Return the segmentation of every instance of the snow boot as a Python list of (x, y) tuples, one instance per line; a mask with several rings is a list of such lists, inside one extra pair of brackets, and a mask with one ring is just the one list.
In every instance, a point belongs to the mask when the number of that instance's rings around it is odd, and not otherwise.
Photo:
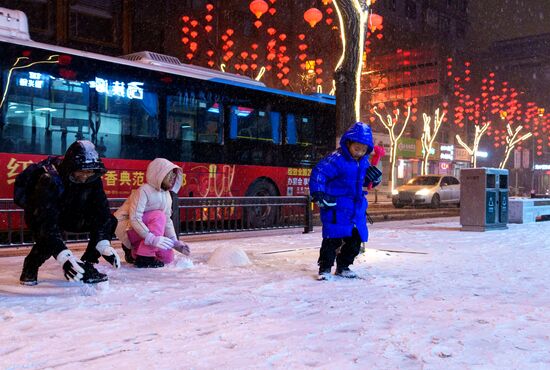
[(356, 273), (349, 269), (349, 267), (337, 267), (335, 275), (347, 278), (357, 278), (357, 274)]
[(34, 267), (30, 266), (29, 265), (25, 260), (24, 264), (20, 278), (20, 284), (23, 285), (32, 286), (37, 285), (37, 283), (38, 267)]
[(159, 268), (164, 266), (164, 263), (158, 260), (154, 257), (152, 257), (142, 256), (138, 255), (135, 260), (134, 265), (138, 268)]
[(134, 264), (135, 262), (135, 260), (133, 256), (132, 257), (131, 249), (127, 248), (126, 246), (122, 245), (122, 248), (124, 252), (124, 257), (126, 262), (130, 264)]
[(81, 281), (86, 284), (96, 284), (101, 282), (108, 281), (107, 275), (100, 272), (89, 262), (78, 263), (84, 269), (84, 273)]
[(330, 280), (332, 276), (331, 275), (331, 268), (319, 268), (318, 277), (317, 275), (317, 280)]

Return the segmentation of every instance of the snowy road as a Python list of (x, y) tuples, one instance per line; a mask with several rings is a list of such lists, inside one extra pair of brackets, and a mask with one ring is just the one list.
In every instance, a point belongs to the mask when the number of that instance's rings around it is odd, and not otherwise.
[[(0, 369), (112, 369), (271, 369), (550, 369), (550, 222), (527, 225), (511, 225), (508, 230), (479, 233), (460, 232), (457, 217), (453, 218), (378, 223), (370, 227), (371, 237), (367, 252), (352, 266), (364, 279), (318, 282), (313, 279), (321, 236), (319, 227), (316, 233), (304, 235), (297, 230), (287, 234), (191, 243), (193, 267), (180, 258), (174, 265), (159, 270), (139, 270), (125, 264), (116, 272), (103, 262), (99, 268), (109, 274), (110, 285), (95, 292), (86, 292), (80, 285), (63, 281), (60, 268), (52, 258), (40, 270), (38, 287), (25, 287), (17, 284), (23, 257), (0, 257)], [(242, 267), (229, 267), (207, 262), (213, 251), (219, 246), (244, 248), (253, 264)], [(385, 252), (381, 250), (397, 250), (410, 253)]]

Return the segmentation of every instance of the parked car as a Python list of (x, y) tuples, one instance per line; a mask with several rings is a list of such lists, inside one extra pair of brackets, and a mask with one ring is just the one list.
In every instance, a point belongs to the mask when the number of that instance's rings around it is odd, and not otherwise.
[(401, 208), (407, 205), (416, 206), (425, 205), (437, 208), (444, 204), (453, 204), (460, 205), (460, 183), (458, 179), (452, 176), (440, 175), (427, 175), (423, 176), (418, 176), (411, 179), (405, 184), (396, 188), (392, 192), (392, 202), (395, 208)]

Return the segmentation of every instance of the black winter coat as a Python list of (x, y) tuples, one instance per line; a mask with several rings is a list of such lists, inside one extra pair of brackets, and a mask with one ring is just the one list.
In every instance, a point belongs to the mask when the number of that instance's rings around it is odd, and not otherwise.
[(98, 175), (95, 179), (84, 184), (74, 183), (69, 179), (73, 170), (85, 169), (86, 163), (79, 163), (78, 159), (71, 155), (70, 147), (63, 160), (59, 159), (57, 169), (61, 178), (61, 182), (43, 169), (37, 170), (35, 176), (36, 186), (27, 196), (28, 201), (25, 210), (25, 221), (31, 230), (37, 246), (50, 250), (53, 257), (66, 248), (62, 235), (62, 231), (75, 232), (91, 232), (97, 240), (112, 240), (112, 218), (107, 199), (100, 176), (105, 172), (104, 168), (94, 168)]

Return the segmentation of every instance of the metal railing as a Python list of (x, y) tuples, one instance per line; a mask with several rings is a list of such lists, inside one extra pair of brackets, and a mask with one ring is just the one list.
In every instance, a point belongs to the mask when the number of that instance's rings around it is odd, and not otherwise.
[[(176, 230), (179, 235), (187, 235), (234, 232), (292, 228), (304, 228), (304, 233), (311, 232), (313, 228), (312, 208), (309, 197), (303, 196), (277, 196), (270, 197), (193, 198), (179, 198), (173, 202), (173, 219)], [(11, 199), (0, 199), (0, 248), (29, 246), (33, 244), (32, 236), (25, 224), (23, 216), (23, 210), (17, 207)], [(66, 242), (83, 242), (88, 240), (88, 234), (67, 233), (63, 236)], [(113, 212), (121, 206), (125, 199), (117, 198), (111, 198), (108, 203)]]

